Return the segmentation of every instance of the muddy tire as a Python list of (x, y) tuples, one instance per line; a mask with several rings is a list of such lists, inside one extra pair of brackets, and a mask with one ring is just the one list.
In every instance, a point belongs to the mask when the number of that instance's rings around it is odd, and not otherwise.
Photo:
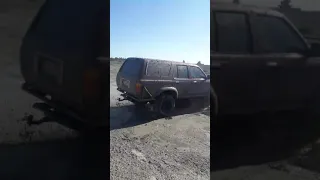
[(210, 108), (212, 111), (211, 110), (210, 115), (211, 121), (214, 127), (217, 126), (219, 117), (218, 114), (218, 97), (213, 87), (211, 87), (210, 98), (209, 97), (210, 101)]
[(156, 103), (156, 107), (157, 113), (158, 113), (163, 116), (167, 117), (172, 115), (175, 109), (176, 103), (176, 102), (175, 98), (171, 95), (164, 94), (157, 98)]

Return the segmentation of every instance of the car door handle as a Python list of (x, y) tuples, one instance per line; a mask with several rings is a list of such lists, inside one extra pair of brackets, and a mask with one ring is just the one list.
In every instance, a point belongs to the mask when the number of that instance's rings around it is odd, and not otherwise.
[(211, 64), (210, 63), (210, 67), (214, 69), (220, 69), (222, 64), (219, 62), (215, 62)]
[(179, 84), (179, 81), (175, 81), (176, 84)]
[(197, 81), (193, 81), (192, 83), (197, 83)]
[(268, 61), (266, 65), (270, 67), (277, 67), (278, 65), (278, 63), (276, 62), (270, 61), (269, 63)]

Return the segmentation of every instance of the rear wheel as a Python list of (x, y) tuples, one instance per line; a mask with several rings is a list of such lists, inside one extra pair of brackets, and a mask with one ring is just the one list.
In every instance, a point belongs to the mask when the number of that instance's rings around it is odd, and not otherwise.
[(217, 127), (218, 121), (218, 98), (216, 93), (213, 87), (211, 87), (210, 98), (209, 97), (210, 101), (210, 109), (214, 111), (212, 111), (210, 112), (211, 122), (215, 128), (216, 125)]
[(156, 101), (157, 112), (162, 115), (165, 116), (171, 116), (175, 109), (176, 102), (175, 98), (171, 95), (166, 94), (162, 94)]

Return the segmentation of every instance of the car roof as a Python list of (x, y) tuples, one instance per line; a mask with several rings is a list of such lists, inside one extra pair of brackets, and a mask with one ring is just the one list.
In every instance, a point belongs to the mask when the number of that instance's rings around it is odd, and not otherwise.
[(185, 65), (199, 67), (198, 65), (189, 63), (185, 63), (177, 61), (165, 60), (156, 59), (146, 58), (133, 57), (129, 57), (126, 59), (140, 59), (146, 61), (158, 61), (169, 62), (175, 64)]
[(253, 13), (257, 14), (273, 16), (282, 18), (286, 17), (283, 14), (275, 10), (273, 10), (269, 8), (265, 8), (248, 5), (239, 4), (220, 2), (214, 2), (211, 0), (210, 7), (211, 5), (211, 11), (228, 11), (246, 13)]

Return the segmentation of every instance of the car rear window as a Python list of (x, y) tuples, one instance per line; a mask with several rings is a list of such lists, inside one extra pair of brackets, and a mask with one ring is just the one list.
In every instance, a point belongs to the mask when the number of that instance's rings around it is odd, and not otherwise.
[(168, 77), (170, 74), (171, 69), (171, 65), (172, 63), (167, 61), (157, 60), (150, 60), (148, 63), (146, 73), (147, 76), (160, 77)]
[(141, 69), (143, 64), (143, 60), (141, 59), (135, 58), (131, 58), (126, 60), (121, 68), (120, 72), (126, 75), (136, 76), (139, 75)]

